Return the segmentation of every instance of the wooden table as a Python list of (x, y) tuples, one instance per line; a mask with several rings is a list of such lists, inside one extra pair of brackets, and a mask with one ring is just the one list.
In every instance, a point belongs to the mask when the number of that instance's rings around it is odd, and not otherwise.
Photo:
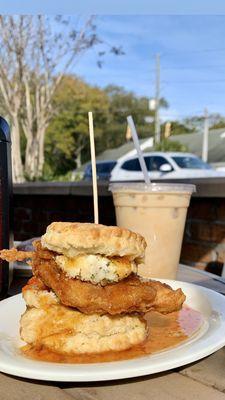
[[(208, 400), (225, 400), (225, 347), (212, 355), (202, 360), (181, 368), (169, 372), (156, 374), (134, 379), (127, 379), (119, 381), (113, 381), (93, 383), (74, 383), (44, 382), (12, 377), (5, 374), (0, 374), (0, 400), (68, 400), (72, 399), (81, 400), (109, 400), (113, 399), (124, 400), (144, 400), (148, 399), (155, 400)], [(189, 282), (193, 282), (213, 289), (225, 294), (225, 279), (216, 276), (205, 272), (181, 265), (179, 271), (178, 279)], [(15, 286), (13, 286), (11, 292), (15, 292)]]

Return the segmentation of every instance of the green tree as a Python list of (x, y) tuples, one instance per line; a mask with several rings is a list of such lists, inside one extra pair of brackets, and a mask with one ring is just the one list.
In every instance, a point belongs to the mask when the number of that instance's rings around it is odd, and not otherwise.
[(222, 119), (210, 127), (210, 129), (220, 129), (225, 128), (225, 119)]
[[(184, 123), (188, 128), (192, 129), (197, 132), (202, 132), (204, 128), (204, 115), (199, 115), (201, 116), (195, 116), (188, 118), (187, 117), (184, 121)], [(210, 113), (208, 117), (210, 130), (211, 129), (215, 129), (224, 128), (225, 126), (225, 117), (218, 113)]]
[[(154, 112), (149, 110), (149, 99), (146, 97), (139, 97), (132, 92), (128, 91), (121, 87), (114, 85), (109, 85), (104, 89), (109, 99), (110, 109), (109, 123), (105, 130), (104, 140), (99, 144), (99, 148), (110, 148), (119, 146), (125, 142), (125, 138), (127, 126), (126, 116), (132, 115), (140, 138), (150, 137), (154, 135)], [(160, 107), (169, 107), (165, 99), (160, 99)], [(152, 117), (152, 123), (146, 122), (146, 117)]]
[(53, 102), (55, 110), (57, 110), (57, 114), (51, 122), (46, 133), (45, 154), (46, 164), (45, 162), (44, 173), (48, 176), (55, 176), (63, 174), (72, 169), (79, 168), (82, 162), (90, 158), (89, 149), (88, 110), (92, 110), (94, 115), (95, 135), (97, 141), (104, 133), (104, 128), (107, 124), (109, 111), (109, 102), (106, 93), (102, 90), (96, 87), (92, 87), (81, 80), (72, 76), (65, 76), (62, 81), (57, 90)]
[(219, 114), (214, 114), (210, 116), (210, 129), (218, 129), (225, 128), (225, 117)]
[[(95, 138), (97, 154), (109, 148), (117, 147), (125, 142), (127, 124), (126, 117), (131, 114), (133, 116), (140, 138), (148, 137), (154, 134), (154, 123), (146, 123), (146, 116), (152, 115), (148, 108), (148, 99), (145, 97), (138, 97), (135, 94), (117, 86), (108, 86), (105, 90), (95, 87), (89, 85), (80, 79), (73, 76), (66, 75), (63, 79), (56, 91), (53, 101), (53, 106), (56, 112), (55, 116), (50, 123), (46, 133), (45, 150), (45, 162), (44, 171), (45, 179), (49, 178), (53, 179), (58, 176), (65, 174), (70, 170), (80, 167), (81, 164), (90, 159), (88, 120), (87, 113), (92, 109), (94, 116)], [(161, 106), (167, 106), (166, 100), (162, 99)]]
[[(195, 131), (194, 128), (192, 128), (186, 125), (185, 123), (177, 121), (172, 121), (170, 122), (171, 126), (171, 135), (176, 135), (192, 133)], [(165, 128), (165, 124), (163, 124), (162, 127), (162, 132), (164, 132)]]

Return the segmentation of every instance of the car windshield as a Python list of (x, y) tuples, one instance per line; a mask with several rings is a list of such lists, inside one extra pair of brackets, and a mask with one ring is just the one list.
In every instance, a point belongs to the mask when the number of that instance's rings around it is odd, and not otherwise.
[(175, 156), (171, 158), (177, 163), (177, 164), (180, 168), (185, 169), (212, 169), (212, 167), (208, 164), (204, 162), (200, 159), (196, 157), (186, 156)]

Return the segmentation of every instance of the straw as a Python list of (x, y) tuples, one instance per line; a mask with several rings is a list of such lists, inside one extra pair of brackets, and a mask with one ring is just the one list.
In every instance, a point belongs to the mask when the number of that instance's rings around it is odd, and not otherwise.
[(128, 124), (130, 128), (133, 140), (138, 156), (140, 164), (144, 177), (144, 178), (146, 185), (150, 185), (151, 183), (148, 173), (145, 161), (140, 147), (138, 135), (136, 130), (132, 116), (128, 116), (127, 119)]
[(95, 148), (94, 135), (93, 116), (92, 112), (88, 112), (89, 127), (90, 143), (91, 154), (92, 174), (93, 196), (94, 210), (94, 223), (97, 224), (99, 223), (98, 202), (98, 197), (97, 180), (96, 167)]

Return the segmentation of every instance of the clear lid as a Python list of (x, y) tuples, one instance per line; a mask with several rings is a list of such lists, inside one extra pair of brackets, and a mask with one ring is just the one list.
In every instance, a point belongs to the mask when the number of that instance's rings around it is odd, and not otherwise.
[(171, 192), (186, 192), (191, 194), (196, 191), (196, 186), (191, 184), (186, 184), (166, 183), (152, 183), (149, 185), (144, 184), (146, 183), (138, 182), (121, 182), (119, 183), (111, 183), (109, 186), (109, 190), (113, 192), (126, 192), (130, 191), (141, 192), (162, 192), (166, 193)]

